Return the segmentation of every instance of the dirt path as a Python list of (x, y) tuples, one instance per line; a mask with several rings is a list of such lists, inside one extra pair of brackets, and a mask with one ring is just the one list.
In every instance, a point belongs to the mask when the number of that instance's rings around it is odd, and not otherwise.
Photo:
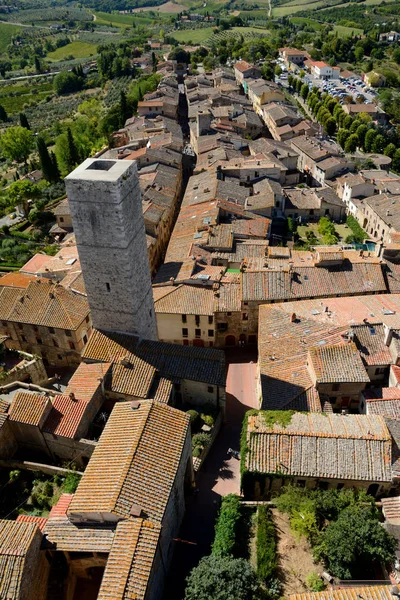
[(278, 542), (279, 566), (281, 570), (281, 580), (283, 583), (283, 597), (288, 599), (291, 594), (296, 594), (304, 593), (308, 591), (305, 581), (308, 575), (312, 572), (321, 573), (323, 569), (320, 565), (316, 565), (313, 561), (310, 546), (304, 538), (297, 539), (291, 531), (288, 516), (272, 509), (277, 534)]

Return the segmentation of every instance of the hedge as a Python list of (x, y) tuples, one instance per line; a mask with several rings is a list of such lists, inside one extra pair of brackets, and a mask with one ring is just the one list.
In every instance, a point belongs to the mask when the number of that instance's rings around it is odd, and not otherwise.
[(256, 555), (257, 553), (257, 573), (260, 579), (267, 582), (275, 576), (277, 567), (276, 551), (275, 530), (274, 524), (273, 524), (271, 512), (268, 507), (264, 505), (260, 505), (258, 509), (257, 518)]
[(240, 500), (238, 496), (234, 494), (228, 494), (222, 501), (215, 528), (215, 536), (212, 548), (212, 555), (222, 557), (233, 556), (236, 543), (237, 526), (241, 516), (240, 505)]
[(357, 243), (362, 243), (366, 236), (366, 234), (358, 222), (353, 216), (349, 215), (348, 215), (346, 219), (346, 223), (353, 233), (354, 239)]

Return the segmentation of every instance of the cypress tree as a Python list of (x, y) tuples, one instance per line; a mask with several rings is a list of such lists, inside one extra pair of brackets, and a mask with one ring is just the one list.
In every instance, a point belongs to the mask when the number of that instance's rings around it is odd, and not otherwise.
[(53, 161), (51, 156), (48, 151), (46, 144), (43, 138), (38, 137), (37, 141), (37, 145), (39, 156), (41, 168), (43, 175), (46, 180), (50, 182), (56, 182), (59, 178), (59, 174), (58, 167), (56, 164), (56, 170), (54, 167)]
[(2, 105), (0, 105), (0, 121), (6, 121), (8, 120), (8, 116), (6, 111)]
[(21, 112), (19, 116), (21, 126), (29, 130), (31, 129), (31, 128), (26, 115), (24, 112)]
[(125, 92), (121, 89), (120, 96), (120, 126), (123, 127), (128, 117), (129, 119), (129, 113), (130, 113), (126, 96)]
[(80, 162), (79, 155), (73, 136), (70, 128), (68, 128), (67, 131), (68, 149), (69, 157), (68, 164), (69, 162), (69, 166), (72, 170)]
[(56, 156), (54, 152), (50, 152), (50, 156), (52, 164), (53, 180), (53, 182), (57, 182), (61, 179), (61, 175), (59, 169)]

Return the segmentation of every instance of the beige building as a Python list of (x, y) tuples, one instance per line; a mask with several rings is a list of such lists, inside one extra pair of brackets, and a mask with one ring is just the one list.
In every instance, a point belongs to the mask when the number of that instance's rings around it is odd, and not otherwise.
[(255, 79), (246, 82), (248, 96), (253, 105), (253, 109), (258, 115), (262, 116), (262, 109), (263, 105), (273, 102), (284, 102), (285, 98), (284, 94), (278, 86), (278, 85), (272, 82), (268, 82), (263, 79)]
[(367, 233), (372, 238), (385, 244), (390, 244), (393, 236), (400, 232), (400, 215), (398, 209), (400, 205), (400, 195), (393, 195), (386, 193), (382, 193), (364, 199), (356, 216), (361, 226)]
[(7, 348), (24, 351), (41, 357), (45, 366), (66, 366), (79, 364), (82, 351), (87, 341), (91, 331), (91, 320), (89, 306), (85, 297), (50, 281), (44, 280), (31, 281), (26, 289), (21, 290), (13, 287), (0, 286), (0, 335), (8, 337)]
[(238, 61), (233, 65), (234, 69), (234, 72), (236, 80), (239, 85), (243, 85), (246, 79), (260, 77), (261, 73), (260, 69), (249, 63), (245, 61)]

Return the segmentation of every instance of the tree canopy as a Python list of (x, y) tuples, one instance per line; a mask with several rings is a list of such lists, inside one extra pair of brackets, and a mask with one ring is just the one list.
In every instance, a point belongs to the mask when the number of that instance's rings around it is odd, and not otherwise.
[(13, 161), (22, 162), (22, 161), (26, 162), (32, 150), (34, 142), (34, 135), (32, 131), (21, 126), (9, 127), (2, 135), (0, 142), (2, 151), (5, 157)]

